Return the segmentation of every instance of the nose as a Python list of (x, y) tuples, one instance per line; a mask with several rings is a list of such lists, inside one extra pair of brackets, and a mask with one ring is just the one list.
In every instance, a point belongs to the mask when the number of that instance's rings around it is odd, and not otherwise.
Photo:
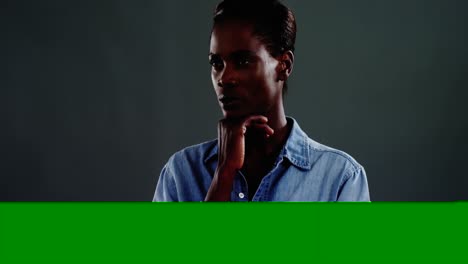
[(232, 88), (237, 86), (238, 85), (238, 81), (235, 72), (226, 65), (226, 66), (223, 71), (220, 75), (217, 83), (219, 87), (224, 88)]

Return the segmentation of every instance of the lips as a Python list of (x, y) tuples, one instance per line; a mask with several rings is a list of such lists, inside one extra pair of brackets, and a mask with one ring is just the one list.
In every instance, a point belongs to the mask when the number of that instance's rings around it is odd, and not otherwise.
[(238, 102), (240, 102), (240, 98), (236, 97), (232, 97), (224, 96), (220, 98), (219, 99), (219, 100), (223, 105), (227, 105), (232, 104)]
[(222, 107), (225, 111), (232, 111), (238, 109), (241, 105), (241, 100), (239, 97), (223, 96), (219, 98), (220, 103), (221, 101)]

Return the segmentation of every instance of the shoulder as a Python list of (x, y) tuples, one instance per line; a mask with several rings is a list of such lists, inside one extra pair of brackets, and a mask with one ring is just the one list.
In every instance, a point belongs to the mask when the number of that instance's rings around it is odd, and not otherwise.
[(208, 141), (186, 147), (176, 152), (169, 158), (167, 166), (182, 165), (186, 163), (192, 163), (194, 162), (201, 163), (212, 154), (215, 149), (217, 145), (217, 138), (212, 140)]
[(320, 143), (308, 137), (306, 141), (309, 151), (309, 159), (312, 164), (319, 162), (320, 163), (324, 163), (329, 166), (332, 167), (344, 169), (349, 172), (347, 174), (358, 172), (363, 170), (363, 166), (359, 163), (349, 154), (343, 151)]
[(303, 131), (296, 120), (291, 117), (287, 117), (293, 124), (291, 132), (287, 143), (286, 150), (288, 156), (295, 165), (304, 169), (318, 169), (329, 175), (333, 174), (334, 171), (338, 175), (349, 175), (362, 169), (362, 167), (352, 156), (345, 152), (325, 145), (318, 142), (309, 137), (306, 132)]

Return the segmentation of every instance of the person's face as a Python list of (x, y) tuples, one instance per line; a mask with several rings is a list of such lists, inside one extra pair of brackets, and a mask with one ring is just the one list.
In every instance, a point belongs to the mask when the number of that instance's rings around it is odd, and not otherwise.
[(278, 60), (270, 55), (265, 46), (253, 33), (253, 27), (249, 24), (235, 21), (223, 23), (215, 26), (211, 36), (209, 61), (212, 66), (211, 75), (214, 88), (220, 105), (225, 118), (240, 118), (252, 115), (267, 115), (282, 99), (282, 84), (278, 79)]

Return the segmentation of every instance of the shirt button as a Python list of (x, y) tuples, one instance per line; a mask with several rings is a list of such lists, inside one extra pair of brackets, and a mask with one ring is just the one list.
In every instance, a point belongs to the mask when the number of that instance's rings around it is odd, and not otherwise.
[(243, 199), (245, 197), (244, 193), (241, 192), (238, 194), (239, 198)]

